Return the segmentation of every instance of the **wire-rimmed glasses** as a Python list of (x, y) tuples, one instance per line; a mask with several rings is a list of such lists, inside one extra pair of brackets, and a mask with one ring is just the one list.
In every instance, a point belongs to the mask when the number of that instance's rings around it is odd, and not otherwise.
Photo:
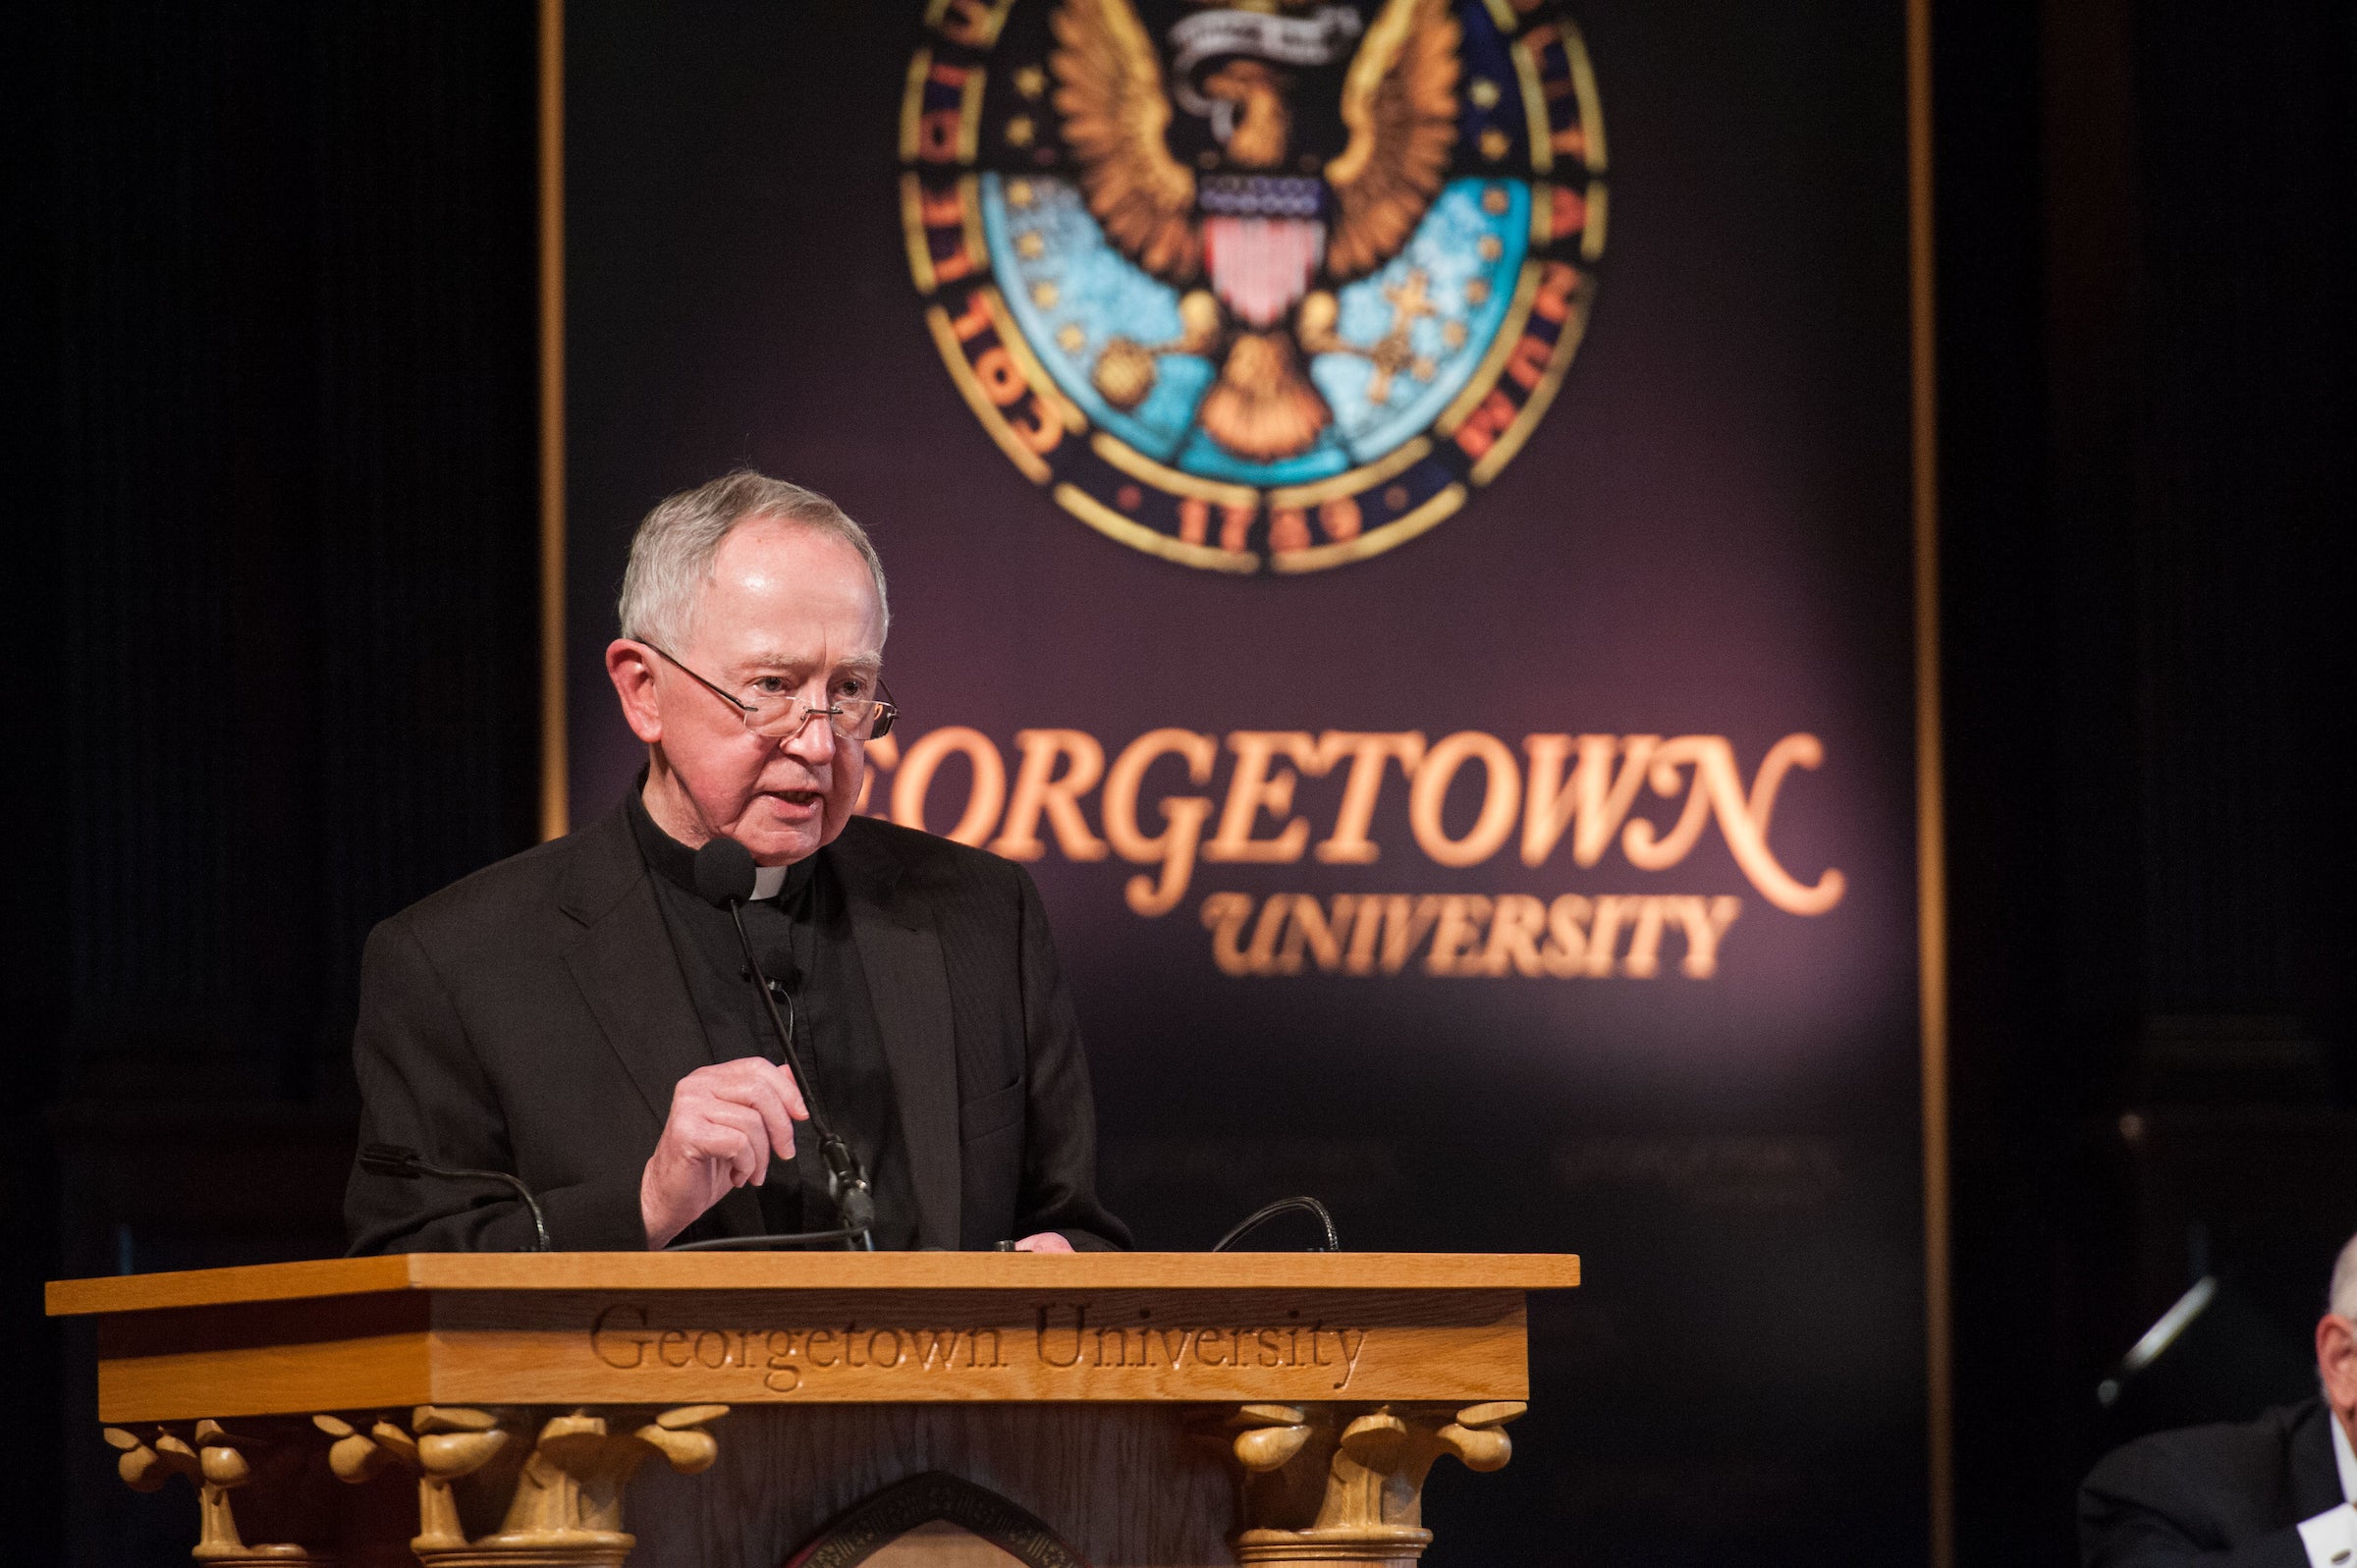
[(890, 699), (889, 689), (879, 678), (875, 697), (838, 697), (826, 707), (812, 707), (795, 693), (753, 694), (753, 701), (740, 698), (689, 667), (657, 644), (644, 644), (738, 711), (749, 732), (767, 738), (786, 738), (798, 734), (811, 717), (824, 715), (836, 736), (848, 740), (870, 740), (889, 734), (898, 716), (898, 708)]

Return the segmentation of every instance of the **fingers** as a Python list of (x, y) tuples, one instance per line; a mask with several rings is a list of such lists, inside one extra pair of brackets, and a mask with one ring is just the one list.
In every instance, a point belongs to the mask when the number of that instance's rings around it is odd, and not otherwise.
[(766, 1171), (767, 1143), (758, 1117), (737, 1108), (745, 1125), (731, 1126), (725, 1117), (682, 1112), (675, 1105), (675, 1112), (640, 1177), (640, 1211), (650, 1247), (661, 1248), (734, 1187), (760, 1180)]
[(711, 1162), (726, 1171), (731, 1187), (765, 1180), (771, 1151), (766, 1119), (752, 1108), (726, 1101), (714, 1100), (696, 1106), (677, 1117), (666, 1138), (683, 1161)]
[(743, 1107), (724, 1104), (714, 1107), (712, 1120), (736, 1133), (738, 1141), (730, 1152), (729, 1165), (732, 1185), (759, 1184), (766, 1179), (771, 1157), (770, 1141), (767, 1135), (766, 1118)]
[(1014, 1250), (1020, 1252), (1055, 1253), (1071, 1253), (1075, 1250), (1069, 1239), (1059, 1232), (1050, 1231), (1032, 1234), (1014, 1242)]
[(791, 1071), (782, 1065), (763, 1063), (772, 1067), (787, 1103), (790, 1116), (795, 1120), (806, 1120), (809, 1116), (809, 1111), (803, 1096)]
[(766, 1181), (772, 1157), (791, 1160), (795, 1153), (794, 1122), (809, 1118), (806, 1103), (790, 1070), (761, 1058), (748, 1057), (703, 1067), (678, 1081), (661, 1138), (641, 1180), (641, 1211), (651, 1245), (661, 1246), (732, 1188)]
[(789, 1069), (761, 1058), (741, 1058), (701, 1069), (682, 1081), (675, 1093), (675, 1104), (731, 1103), (755, 1111), (765, 1123), (765, 1141), (782, 1158), (792, 1158), (795, 1147), (792, 1122), (809, 1117), (805, 1100)]
[(759, 1147), (749, 1177), (736, 1153), (717, 1147), (697, 1151), (697, 1158), (730, 1158), (738, 1184), (765, 1179), (770, 1151), (783, 1160), (793, 1158), (795, 1147), (793, 1122), (809, 1117), (806, 1103), (791, 1072), (781, 1065), (749, 1056), (702, 1068), (682, 1079), (675, 1089), (665, 1141), (685, 1144), (699, 1119), (740, 1130)]
[(748, 1075), (743, 1089), (744, 1103), (759, 1114), (765, 1124), (767, 1140), (781, 1159), (792, 1159), (795, 1152), (794, 1120), (807, 1118), (807, 1109), (791, 1074), (783, 1067), (765, 1061), (749, 1064), (760, 1069)]

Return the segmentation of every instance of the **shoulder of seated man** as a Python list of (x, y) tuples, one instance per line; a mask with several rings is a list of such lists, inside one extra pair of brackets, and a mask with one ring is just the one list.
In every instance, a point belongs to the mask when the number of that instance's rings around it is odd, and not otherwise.
[(2255, 1483), (2276, 1475), (2298, 1427), (2321, 1412), (2312, 1402), (2271, 1408), (2254, 1420), (2236, 1423), (2216, 1423), (2153, 1433), (2121, 1445), (2098, 1463), (2088, 1478), (2090, 1485), (2100, 1488), (2154, 1467), (2165, 1467), (2178, 1475), (2211, 1473), (2229, 1483), (2237, 1478), (2229, 1472), (2249, 1469)]

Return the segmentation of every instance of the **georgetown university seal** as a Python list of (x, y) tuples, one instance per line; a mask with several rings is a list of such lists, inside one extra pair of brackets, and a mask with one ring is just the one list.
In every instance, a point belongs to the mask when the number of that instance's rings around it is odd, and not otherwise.
[(1509, 462), (1543, 415), (1581, 339), (1605, 239), (1604, 137), (1597, 89), (1580, 34), (1554, 0), (931, 0), (902, 107), (901, 200), (909, 261), (933, 336), (963, 398), (1006, 457), (1066, 509), (1113, 539), (1191, 567), (1237, 572), (1314, 570), (1376, 555), (1440, 523)]

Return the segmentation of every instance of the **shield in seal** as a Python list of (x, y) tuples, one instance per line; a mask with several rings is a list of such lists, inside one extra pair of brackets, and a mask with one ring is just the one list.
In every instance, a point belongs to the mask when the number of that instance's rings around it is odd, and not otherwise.
[(1605, 140), (1598, 84), (1580, 32), (1556, 0), (1274, 0), (1230, 6), (1196, 0), (931, 0), (902, 103), (900, 195), (907, 256), (932, 337), (972, 414), (1016, 468), (1098, 532), (1164, 559), (1214, 571), (1301, 573), (1363, 560), (1416, 537), (1455, 514), (1517, 455), (1552, 401), (1578, 348), (1596, 291), (1606, 233)]

